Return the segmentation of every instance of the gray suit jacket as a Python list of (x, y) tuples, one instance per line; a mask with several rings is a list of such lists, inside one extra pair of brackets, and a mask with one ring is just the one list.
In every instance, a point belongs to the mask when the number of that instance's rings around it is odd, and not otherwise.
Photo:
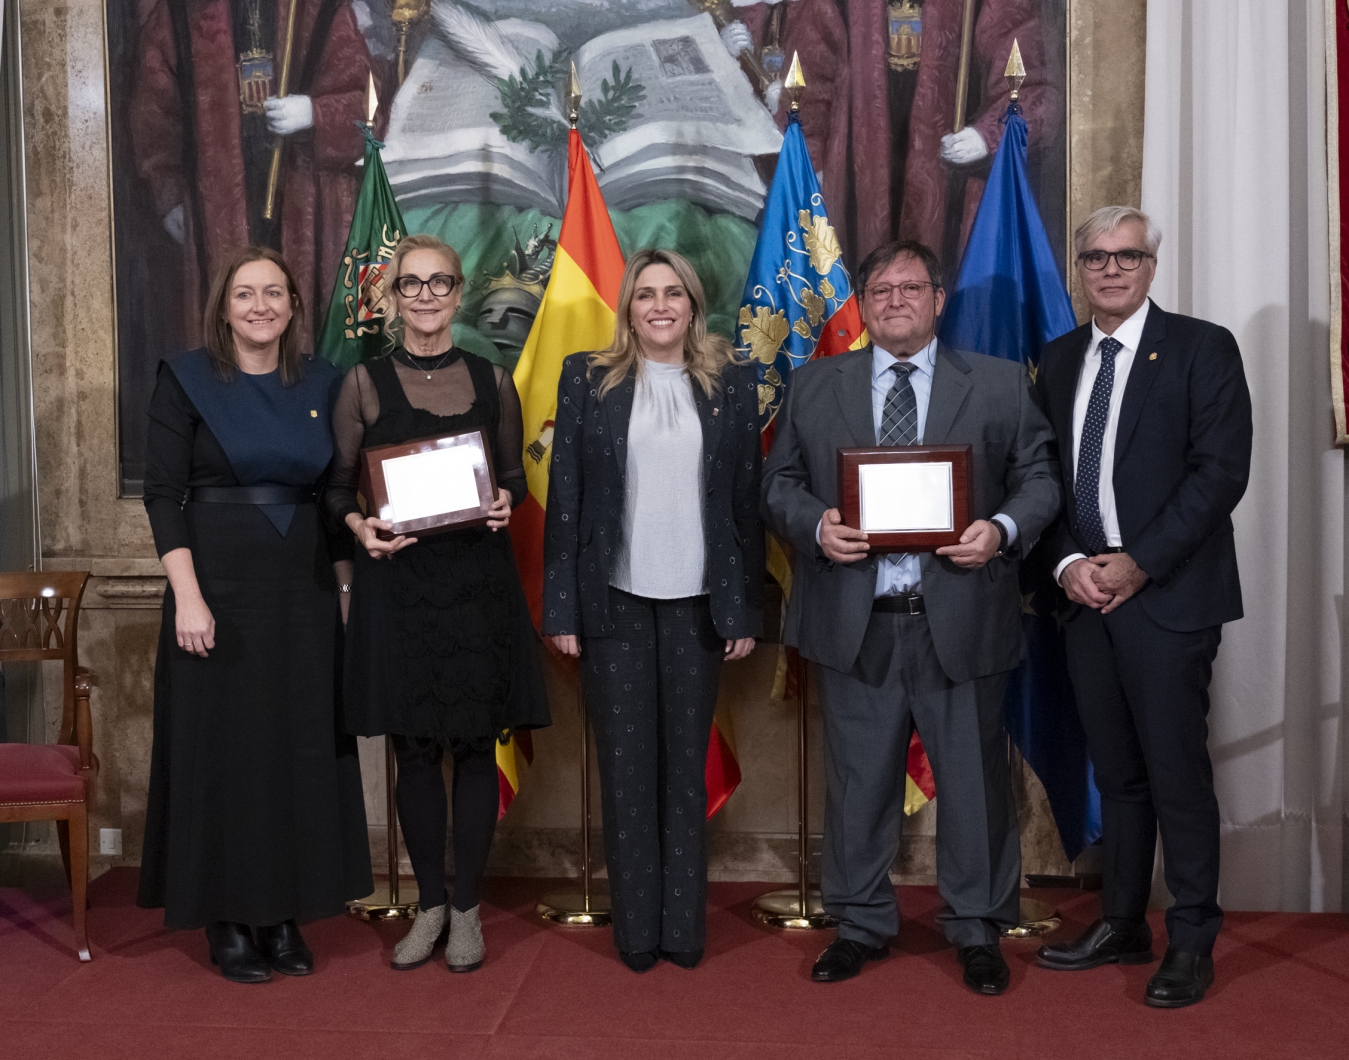
[[(956, 351), (939, 342), (922, 443), (973, 445), (972, 518), (985, 519), (1002, 512), (1018, 525), (1017, 547), (978, 570), (965, 570), (932, 552), (921, 555), (922, 589), (938, 659), (951, 681), (962, 682), (1015, 668), (1023, 642), (1017, 556), (1026, 554), (1060, 510), (1061, 488), (1052, 451), (1052, 428), (1032, 397), (1027, 370), (1017, 362)], [(851, 564), (835, 564), (824, 556), (814, 539), (823, 511), (838, 506), (837, 449), (877, 444), (871, 406), (871, 347), (805, 365), (793, 372), (786, 399), (777, 417), (775, 440), (763, 474), (762, 509), (767, 526), (794, 547), (796, 555), (784, 639), (806, 657), (838, 671), (851, 671), (861, 649), (875, 590), (877, 557), (870, 556)]]

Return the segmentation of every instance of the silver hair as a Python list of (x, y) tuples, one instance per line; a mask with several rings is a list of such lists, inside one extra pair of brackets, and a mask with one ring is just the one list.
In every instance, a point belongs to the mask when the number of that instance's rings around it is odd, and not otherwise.
[(1162, 231), (1151, 218), (1140, 210), (1127, 206), (1115, 205), (1096, 209), (1074, 232), (1075, 254), (1081, 254), (1095, 237), (1112, 232), (1123, 224), (1136, 221), (1144, 225), (1146, 250), (1155, 257), (1162, 241)]

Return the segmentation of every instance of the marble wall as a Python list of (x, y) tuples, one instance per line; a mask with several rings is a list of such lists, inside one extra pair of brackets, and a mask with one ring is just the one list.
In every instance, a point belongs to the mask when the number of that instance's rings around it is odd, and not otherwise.
[[(117, 417), (103, 8), (100, 0), (21, 0), (33, 350), (43, 556), (47, 567), (92, 570), (81, 626), (82, 660), (101, 675), (94, 699), (95, 746), (103, 764), (90, 842), (96, 852), (98, 827), (123, 829), (123, 863), (138, 862), (151, 736), (151, 683), (163, 580), (141, 503), (117, 497)], [(1072, 79), (1072, 155), (1070, 221), (1102, 203), (1139, 201), (1145, 0), (1071, 0)], [(712, 824), (711, 871), (714, 877), (790, 881), (796, 860), (795, 708), (768, 698), (777, 645), (765, 642), (748, 661), (727, 667), (722, 692), (734, 719), (744, 784)], [(559, 664), (550, 664), (555, 725), (535, 735), (536, 757), (520, 795), (498, 832), (492, 871), (523, 875), (570, 875), (579, 863), (579, 718), (574, 687)], [(1026, 872), (1068, 873), (1041, 787), (1026, 770), (1019, 781)], [(929, 806), (909, 822), (896, 874), (928, 880), (934, 868), (935, 814)], [(363, 749), (372, 844), (381, 865), (385, 815), (381, 746), (370, 740)], [(810, 716), (813, 778), (810, 816), (817, 843), (822, 807), (819, 720), (812, 702)]]

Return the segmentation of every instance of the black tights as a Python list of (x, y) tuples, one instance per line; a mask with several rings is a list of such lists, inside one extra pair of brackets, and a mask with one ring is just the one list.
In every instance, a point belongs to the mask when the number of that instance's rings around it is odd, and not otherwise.
[[(399, 821), (420, 893), (420, 907), (426, 911), (446, 902), (445, 861), (447, 826), (447, 801), (442, 770), (443, 746), (433, 739), (392, 736), (398, 768), (396, 790)], [(479, 889), (494, 834), (499, 804), (499, 786), (494, 744), (480, 752), (468, 746), (451, 746), (454, 768), (452, 789), (455, 878), (453, 906), (461, 912), (469, 911), (479, 903)]]

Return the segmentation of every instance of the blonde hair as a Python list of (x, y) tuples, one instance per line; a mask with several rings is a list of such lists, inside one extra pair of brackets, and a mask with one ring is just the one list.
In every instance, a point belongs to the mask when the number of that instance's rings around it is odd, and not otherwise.
[(590, 354), (587, 360), (589, 371), (602, 373), (597, 393), (601, 399), (635, 370), (639, 376), (642, 370), (641, 346), (631, 322), (630, 309), (641, 271), (652, 265), (663, 264), (672, 269), (690, 298), (692, 315), (684, 343), (685, 370), (709, 398), (721, 386), (721, 370), (738, 359), (730, 342), (722, 336), (708, 332), (705, 291), (694, 268), (687, 259), (675, 252), (658, 248), (645, 248), (634, 253), (627, 263), (620, 284), (614, 340), (608, 347)]
[(1145, 233), (1145, 249), (1151, 256), (1156, 256), (1162, 240), (1161, 228), (1147, 215), (1134, 207), (1116, 205), (1098, 208), (1074, 232), (1075, 253), (1080, 255), (1094, 238), (1114, 231), (1123, 224), (1137, 222), (1143, 226)]
[(419, 234), (406, 237), (397, 244), (390, 260), (388, 275), (390, 276), (389, 289), (393, 291), (404, 260), (408, 253), (418, 250), (431, 250), (439, 253), (450, 267), (450, 274), (456, 278), (456, 287), (462, 287), (464, 278), (461, 259), (457, 252), (450, 246), (435, 236), (427, 234)]

